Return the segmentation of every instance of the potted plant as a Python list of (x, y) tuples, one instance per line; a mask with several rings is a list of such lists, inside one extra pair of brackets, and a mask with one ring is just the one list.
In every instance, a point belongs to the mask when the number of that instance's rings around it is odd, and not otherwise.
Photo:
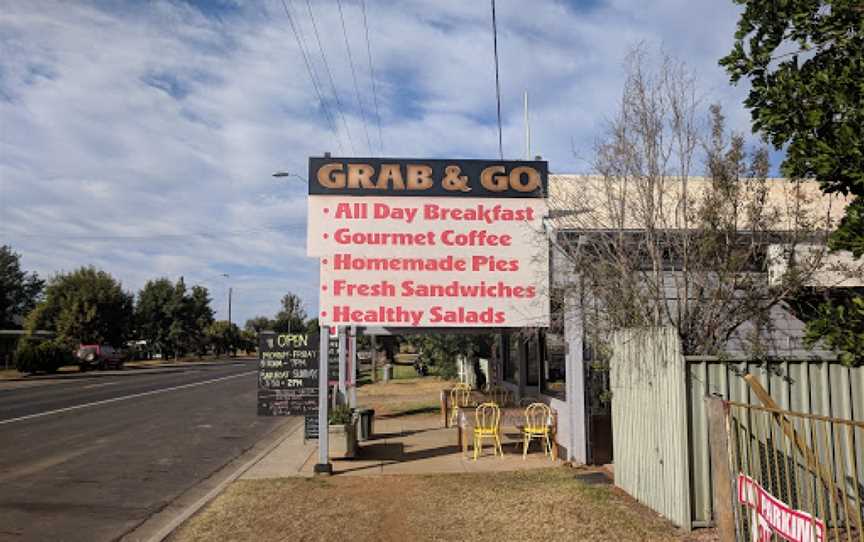
[(347, 406), (341, 405), (333, 408), (329, 415), (329, 425), (328, 429), (329, 439), (329, 454), (331, 458), (352, 458), (356, 456), (357, 445), (356, 430), (356, 424), (354, 423), (352, 411)]

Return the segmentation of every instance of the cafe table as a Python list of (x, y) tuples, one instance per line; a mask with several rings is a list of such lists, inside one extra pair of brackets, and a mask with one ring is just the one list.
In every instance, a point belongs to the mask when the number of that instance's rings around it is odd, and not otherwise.
[[(453, 388), (443, 388), (440, 393), (440, 412), (442, 420), (442, 423), (445, 428), (449, 427), (450, 411), (450, 393)], [(465, 407), (460, 407), (460, 410), (468, 407), (473, 413), (475, 406), (489, 399), (489, 398), (480, 391), (472, 390), (469, 396), (469, 406)]]
[[(476, 405), (466, 407), (460, 407), (456, 426), (458, 445), (466, 456), (468, 452), (468, 444), (471, 439), (476, 421), (475, 412)], [(500, 409), (501, 415), (499, 425), (499, 431), (505, 428), (513, 428), (522, 436), (522, 428), (526, 425), (525, 407), (506, 407)], [(556, 441), (557, 427), (557, 412), (552, 409), (551, 419), (547, 422), (551, 425), (549, 438), (552, 445), (552, 459), (556, 460), (558, 456), (558, 446)]]

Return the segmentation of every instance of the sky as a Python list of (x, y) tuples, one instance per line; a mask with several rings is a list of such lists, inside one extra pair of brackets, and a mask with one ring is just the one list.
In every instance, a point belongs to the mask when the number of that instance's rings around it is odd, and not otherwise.
[[(306, 185), (299, 177), (272, 178), (276, 170), (306, 176), (308, 156), (333, 155), (441, 158), (496, 158), (498, 145), (490, 2), (461, 0), (365, 0), (366, 27), (361, 0), (341, 0), (345, 32), (336, 0), (233, 0), (74, 1), (0, 0), (0, 240), (22, 255), (22, 267), (48, 277), (89, 264), (110, 272), (132, 293), (151, 279), (163, 277), (209, 287), (219, 320), (227, 317), (227, 288), (233, 289), (232, 320), (241, 324), (255, 315), (274, 315), (285, 292), (298, 293), (311, 315), (317, 314), (318, 264), (305, 251)], [(731, 128), (749, 135), (749, 114), (741, 105), (747, 86), (732, 87), (716, 61), (730, 50), (739, 8), (730, 0), (497, 0), (504, 158), (521, 159), (524, 153), (523, 91), (529, 92), (532, 154), (544, 157), (554, 173), (589, 173), (591, 148), (615, 110), (624, 82), (624, 57), (637, 44), (676, 56), (694, 72), (705, 103), (723, 104)], [(309, 56), (304, 59), (291, 23)]]

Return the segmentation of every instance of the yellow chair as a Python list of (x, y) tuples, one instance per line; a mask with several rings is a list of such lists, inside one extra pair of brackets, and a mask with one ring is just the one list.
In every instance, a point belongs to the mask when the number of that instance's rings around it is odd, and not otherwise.
[(450, 391), (450, 419), (449, 423), (452, 427), (458, 420), (458, 415), (459, 407), (465, 407), (469, 405), (471, 390), (469, 385), (461, 383), (453, 387)]
[(552, 412), (550, 407), (543, 403), (533, 403), (527, 407), (525, 412), (526, 424), (522, 429), (523, 435), (523, 461), (527, 456), (527, 452), (531, 441), (536, 438), (544, 442), (544, 454), (551, 457), (552, 455), (552, 447), (550, 436), (552, 421)]
[(500, 438), (500, 409), (497, 404), (487, 402), (478, 406), (475, 411), (475, 423), (473, 435), (473, 459), (476, 461), (482, 449), (482, 440), (485, 438), (492, 438), (494, 442), (494, 452), (496, 456), (500, 453), (502, 460), (504, 456)]

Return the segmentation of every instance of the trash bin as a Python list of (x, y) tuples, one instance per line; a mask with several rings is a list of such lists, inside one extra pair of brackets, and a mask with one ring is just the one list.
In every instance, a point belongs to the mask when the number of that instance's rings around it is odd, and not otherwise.
[(356, 409), (357, 417), (357, 426), (358, 430), (357, 433), (358, 441), (368, 441), (373, 434), (373, 424), (375, 411), (372, 409), (364, 408)]

